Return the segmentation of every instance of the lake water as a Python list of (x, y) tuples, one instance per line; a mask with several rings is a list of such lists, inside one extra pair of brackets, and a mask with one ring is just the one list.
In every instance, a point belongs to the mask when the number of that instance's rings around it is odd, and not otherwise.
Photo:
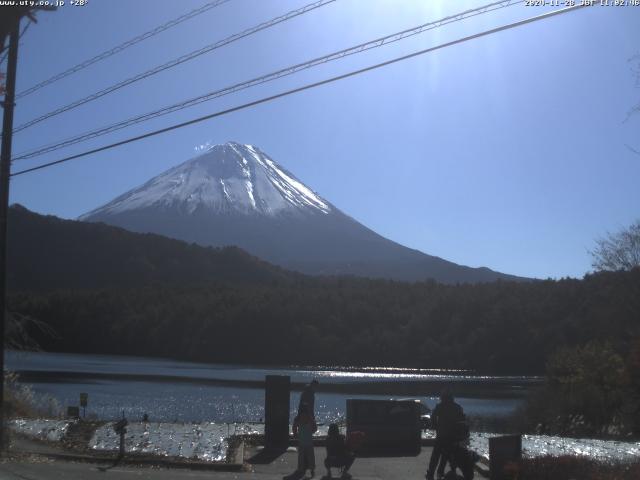
[[(447, 386), (467, 392), (457, 399), (468, 415), (479, 417), (505, 417), (514, 412), (531, 386), (539, 383), (539, 379), (530, 377), (500, 377), (478, 376), (463, 372), (383, 368), (351, 368), (265, 367), (195, 363), (153, 358), (55, 353), (28, 353), (8, 351), (5, 358), (6, 368), (20, 374), (20, 381), (32, 389), (42, 407), (59, 411), (69, 405), (78, 405), (80, 392), (88, 393), (87, 416), (107, 420), (121, 417), (123, 410), (128, 419), (140, 419), (146, 412), (154, 422), (259, 422), (264, 416), (264, 391), (259, 385), (266, 375), (289, 375), (294, 383), (305, 383), (316, 377), (327, 392), (319, 391), (316, 395), (317, 419), (321, 424), (344, 418), (346, 398), (396, 398), (408, 396), (399, 394), (409, 386), (412, 392), (424, 385), (424, 395), (410, 395), (433, 407), (436, 403), (436, 388)], [(293, 391), (291, 397), (290, 409), (293, 415), (300, 393)], [(369, 390), (381, 393), (361, 393)]]

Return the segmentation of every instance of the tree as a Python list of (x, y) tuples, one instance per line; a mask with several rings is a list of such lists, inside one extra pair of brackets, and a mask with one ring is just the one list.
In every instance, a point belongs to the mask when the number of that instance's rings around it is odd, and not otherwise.
[(593, 258), (592, 266), (597, 270), (606, 270), (610, 271), (627, 270), (631, 270), (640, 266), (640, 220), (638, 220), (627, 228), (613, 234), (609, 233), (603, 238), (596, 240), (597, 246), (594, 251), (590, 252)]

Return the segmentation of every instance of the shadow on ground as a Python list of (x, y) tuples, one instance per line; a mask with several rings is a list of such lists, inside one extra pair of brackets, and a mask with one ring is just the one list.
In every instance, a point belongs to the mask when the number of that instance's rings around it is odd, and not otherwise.
[(260, 451), (252, 457), (246, 461), (250, 464), (270, 464), (286, 452), (288, 448), (284, 447), (281, 448), (264, 449)]

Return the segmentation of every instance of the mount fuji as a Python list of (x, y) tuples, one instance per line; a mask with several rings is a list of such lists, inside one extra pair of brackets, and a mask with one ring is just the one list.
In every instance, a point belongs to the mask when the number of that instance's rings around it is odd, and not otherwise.
[(205, 152), (153, 178), (144, 184), (81, 216), (80, 221), (102, 222), (137, 232), (150, 232), (207, 246), (237, 245), (258, 257), (287, 268), (315, 275), (335, 275), (344, 274), (412, 281), (430, 279), (447, 283), (523, 279), (482, 268), (465, 267), (403, 246), (379, 235), (342, 212), (303, 183), (255, 146), (230, 142), (211, 147)]

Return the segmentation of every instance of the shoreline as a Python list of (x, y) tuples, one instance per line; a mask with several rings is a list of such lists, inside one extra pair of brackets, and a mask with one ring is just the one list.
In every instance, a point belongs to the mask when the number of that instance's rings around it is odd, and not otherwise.
[[(464, 378), (459, 380), (445, 379), (415, 380), (371, 380), (340, 382), (329, 382), (325, 379), (318, 385), (317, 392), (322, 393), (359, 394), (405, 396), (438, 396), (445, 386), (452, 388), (457, 397), (518, 399), (526, 397), (532, 390), (541, 386), (545, 380), (539, 379), (490, 378), (474, 379)], [(168, 375), (125, 373), (86, 372), (40, 370), (15, 370), (19, 383), (74, 383), (78, 382), (91, 383), (110, 380), (137, 382), (177, 383), (249, 389), (265, 389), (265, 380), (246, 380)], [(301, 391), (307, 383), (291, 381), (291, 391)]]
[[(264, 432), (264, 423), (243, 423), (233, 424), (234, 430), (230, 431), (230, 424), (207, 422), (198, 423), (146, 422), (131, 422), (126, 433), (127, 453), (137, 455), (158, 454), (162, 457), (196, 458), (207, 463), (228, 461), (230, 452), (233, 448), (231, 438), (251, 439), (259, 444)], [(91, 422), (64, 420), (13, 419), (10, 423), (15, 434), (26, 436), (49, 445), (67, 446), (76, 452), (101, 456), (118, 451), (118, 438), (113, 429), (114, 422)], [(571, 455), (599, 461), (627, 461), (637, 458), (640, 453), (640, 441), (633, 439), (604, 440), (599, 438), (522, 434), (524, 458), (533, 458), (548, 455)], [(488, 458), (488, 438), (504, 434), (496, 432), (471, 432), (469, 448), (483, 457)], [(82, 442), (64, 441), (74, 436), (70, 429), (71, 425), (91, 427), (91, 435), (85, 435)], [(433, 431), (423, 431), (421, 446), (431, 446), (435, 435)], [(314, 445), (323, 446), (326, 429), (321, 429), (314, 436)], [(53, 433), (57, 433), (55, 441), (47, 443)], [(289, 445), (295, 445), (294, 439), (290, 436)]]

